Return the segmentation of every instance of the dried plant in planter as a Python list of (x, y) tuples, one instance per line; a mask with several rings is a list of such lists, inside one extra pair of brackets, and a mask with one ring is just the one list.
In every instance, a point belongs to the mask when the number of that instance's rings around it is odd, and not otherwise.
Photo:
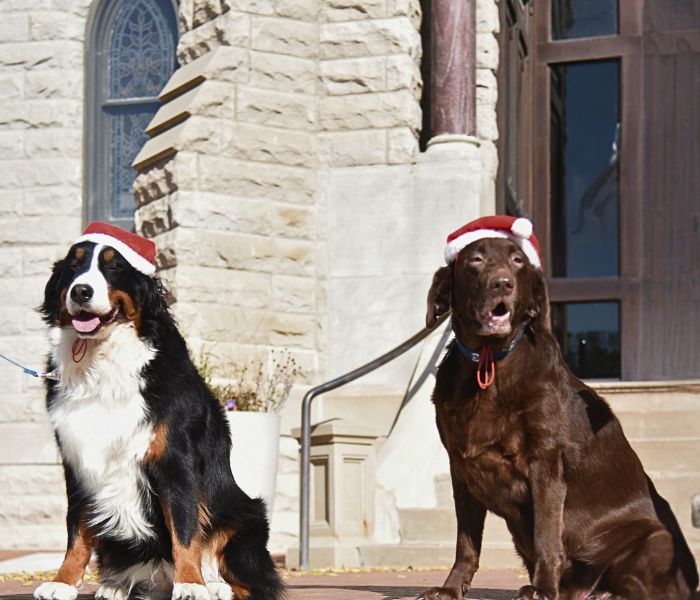
[(219, 380), (227, 383), (215, 383), (214, 372), (209, 353), (203, 352), (198, 365), (200, 373), (217, 398), (227, 410), (259, 412), (279, 412), (288, 398), (292, 385), (302, 374), (295, 360), (285, 348), (280, 350), (271, 350), (265, 357), (259, 357), (222, 369), (222, 378)]

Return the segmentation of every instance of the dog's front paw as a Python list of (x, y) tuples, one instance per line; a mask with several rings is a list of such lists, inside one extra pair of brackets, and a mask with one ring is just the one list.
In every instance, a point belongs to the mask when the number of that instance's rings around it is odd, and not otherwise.
[(211, 600), (232, 600), (234, 596), (233, 592), (228, 583), (215, 581), (213, 582), (206, 582), (206, 586)]
[(126, 600), (128, 594), (122, 587), (108, 584), (104, 584), (100, 586), (95, 594), (95, 600)]
[(520, 588), (517, 595), (513, 600), (556, 600), (556, 596), (547, 594), (531, 585), (527, 585)]
[(462, 596), (453, 588), (435, 587), (427, 590), (418, 595), (417, 600), (462, 600)]
[(34, 592), (34, 597), (38, 600), (76, 600), (78, 593), (78, 589), (74, 586), (59, 582), (45, 582), (38, 586)]
[(173, 587), (172, 600), (210, 600), (210, 595), (206, 586), (193, 583), (175, 583)]

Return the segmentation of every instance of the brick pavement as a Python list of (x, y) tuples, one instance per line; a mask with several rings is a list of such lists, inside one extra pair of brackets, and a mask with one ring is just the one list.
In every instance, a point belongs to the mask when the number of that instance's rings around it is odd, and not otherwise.
[[(445, 570), (433, 571), (366, 572), (309, 574), (290, 573), (285, 577), (289, 590), (286, 600), (412, 600), (425, 589), (442, 583), (447, 573)], [(510, 600), (514, 595), (514, 591), (525, 582), (524, 575), (516, 571), (482, 571), (476, 575), (473, 588), (467, 597), (471, 599), (490, 600)], [(37, 582), (5, 581), (0, 584), (0, 597), (4, 600), (32, 600), (32, 594)], [(84, 586), (78, 600), (91, 600), (96, 587), (93, 582)]]

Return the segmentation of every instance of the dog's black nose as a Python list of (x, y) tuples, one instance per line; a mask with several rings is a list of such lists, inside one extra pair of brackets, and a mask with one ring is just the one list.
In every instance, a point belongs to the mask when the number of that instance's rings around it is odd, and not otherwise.
[(88, 285), (84, 284), (77, 284), (71, 289), (70, 296), (73, 301), (78, 304), (84, 303), (90, 300), (93, 296), (94, 292), (92, 287)]
[(507, 296), (513, 292), (514, 286), (514, 279), (508, 274), (500, 273), (493, 277), (490, 283), (490, 290), (494, 295)]

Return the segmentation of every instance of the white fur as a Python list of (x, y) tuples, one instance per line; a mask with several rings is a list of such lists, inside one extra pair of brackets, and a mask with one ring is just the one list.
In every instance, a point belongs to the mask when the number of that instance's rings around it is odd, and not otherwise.
[(224, 580), (220, 573), (218, 562), (218, 557), (207, 550), (203, 550), (201, 556), (201, 563), (202, 575), (207, 585), (211, 582), (224, 582)]
[(139, 592), (144, 593), (146, 597), (152, 600), (156, 598), (169, 598), (172, 588), (172, 565), (168, 563), (163, 563), (156, 561), (137, 564), (124, 570), (114, 571), (107, 568), (103, 569), (100, 575), (101, 586), (94, 597), (109, 600), (123, 600), (130, 595), (136, 586), (140, 587)]
[[(98, 262), (100, 253), (103, 247), (102, 245), (96, 245), (93, 252), (89, 269), (74, 279), (68, 289), (66, 297), (66, 306), (69, 312), (74, 315), (83, 310), (102, 315), (109, 313), (113, 309), (109, 299), (109, 286), (104, 276), (100, 270)], [(71, 292), (75, 286), (80, 284), (89, 285), (93, 290), (93, 296), (87, 304), (83, 305), (76, 305), (71, 298)]]
[(98, 589), (95, 595), (95, 599), (114, 600), (126, 600), (127, 596), (127, 592), (121, 587), (113, 585), (101, 585)]
[(193, 583), (175, 583), (173, 589), (172, 596), (172, 600), (210, 600), (209, 592), (206, 586)]
[(140, 464), (150, 444), (152, 432), (146, 421), (146, 408), (141, 392), (143, 383), (140, 376), (142, 369), (155, 356), (155, 351), (139, 338), (132, 323), (115, 323), (102, 327), (109, 336), (101, 340), (89, 340), (84, 358), (75, 364), (70, 351), (77, 334), (70, 328), (63, 328), (58, 335), (49, 336), (55, 341), (52, 353), (60, 379), (57, 398), (49, 412), (49, 418), (60, 441), (64, 460), (75, 470), (80, 483), (95, 499), (89, 524), (94, 525), (104, 521), (104, 530), (125, 540), (150, 538), (155, 534), (143, 515), (140, 485), (145, 486), (147, 482)]
[(206, 586), (210, 596), (211, 600), (232, 600), (234, 595), (232, 590), (229, 584), (224, 582), (211, 582), (207, 581)]
[(76, 600), (78, 593), (77, 587), (63, 583), (57, 582), (45, 582), (38, 586), (34, 593), (34, 597), (38, 600)]

